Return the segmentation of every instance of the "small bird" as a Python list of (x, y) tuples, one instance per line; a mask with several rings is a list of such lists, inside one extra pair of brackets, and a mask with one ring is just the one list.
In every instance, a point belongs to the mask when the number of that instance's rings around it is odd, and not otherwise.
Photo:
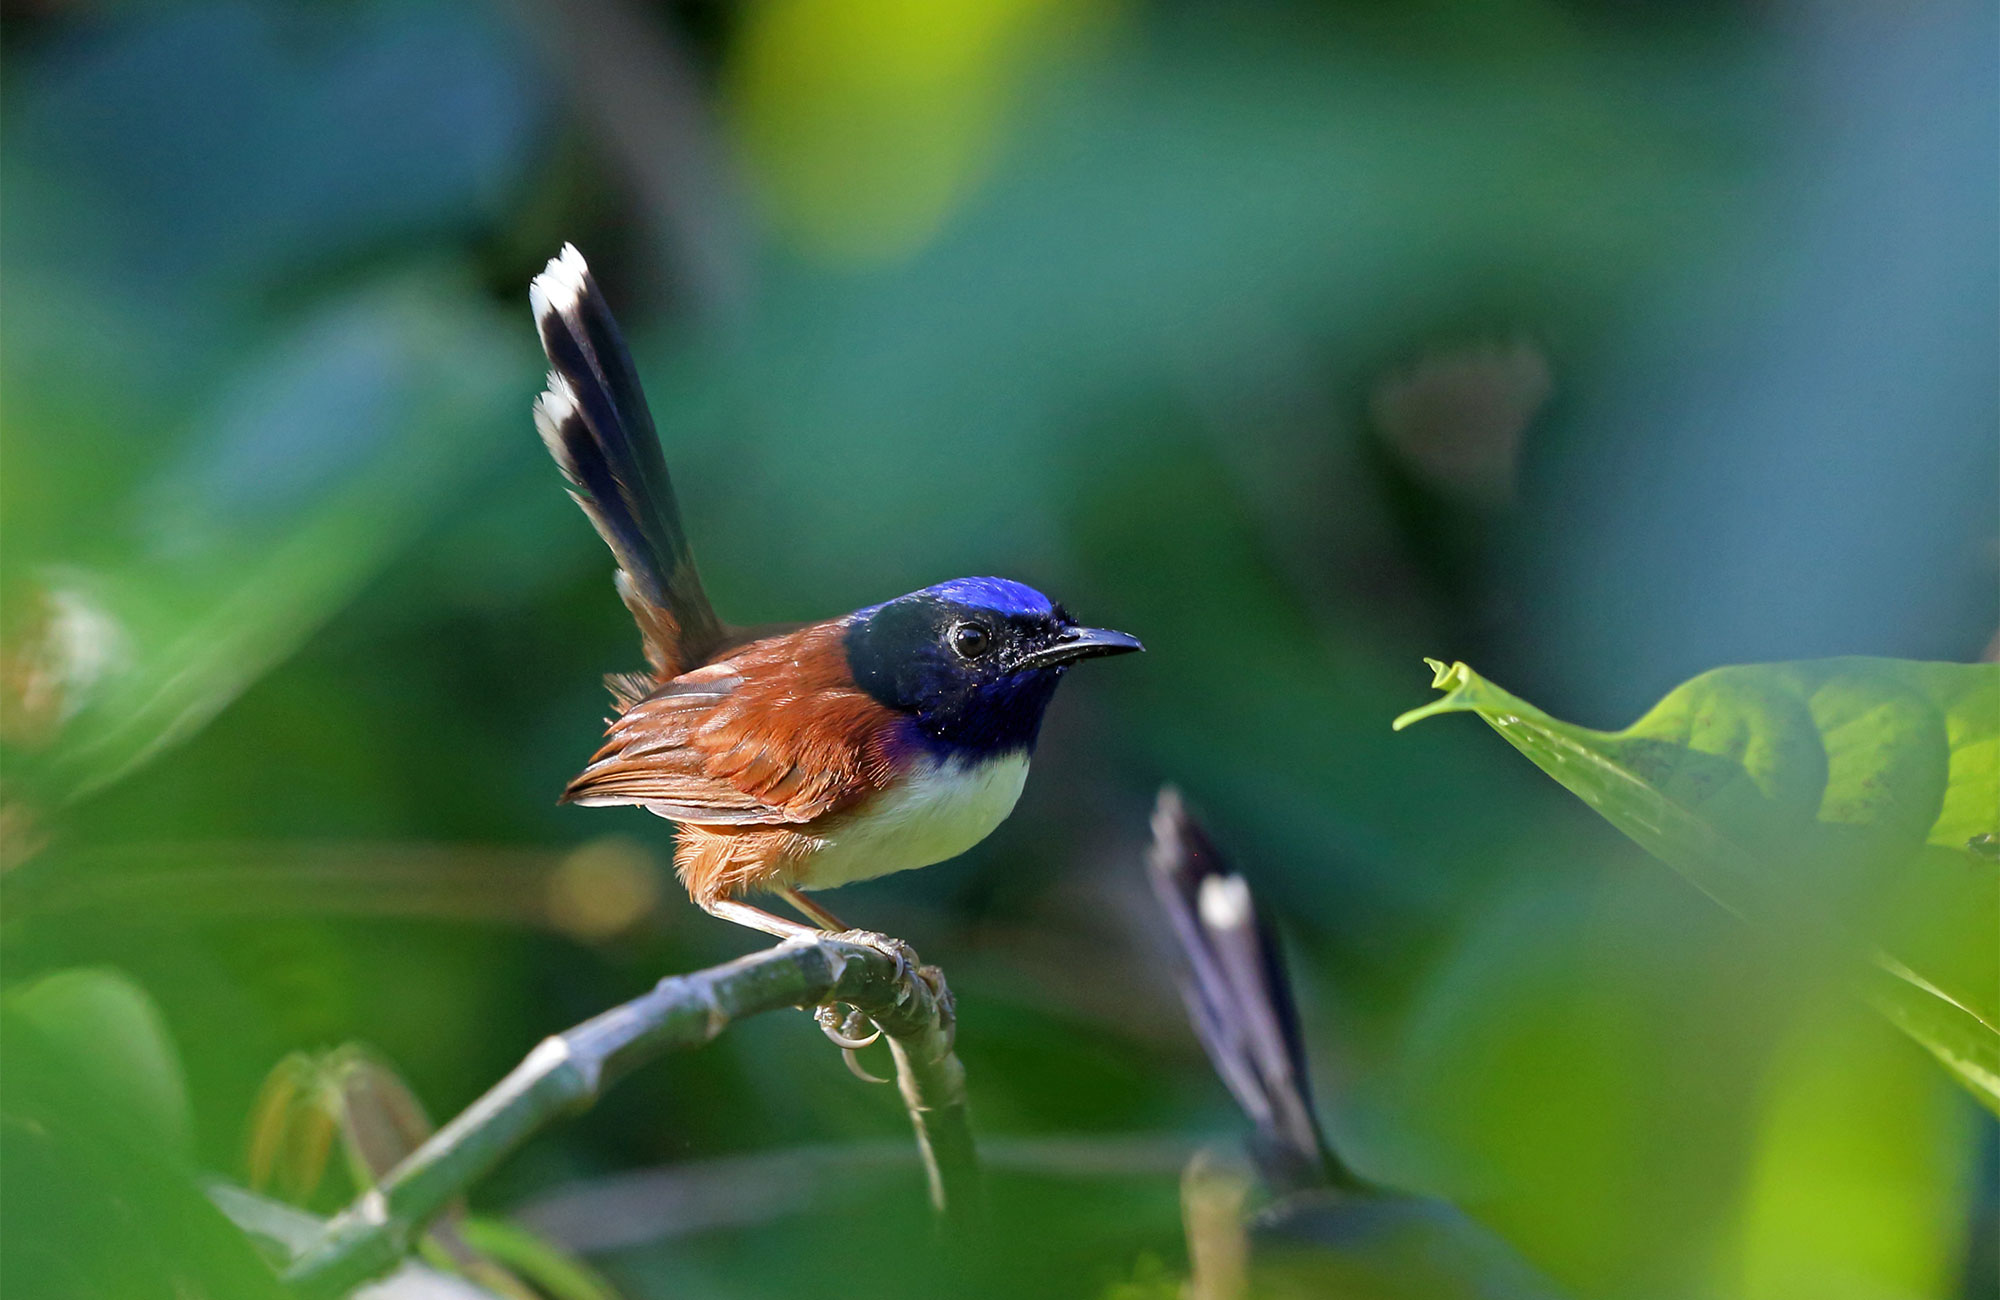
[(981, 841), (1008, 816), (1020, 795), (1045, 709), (1069, 666), (1084, 659), (1142, 651), (1141, 642), (1123, 632), (1080, 626), (1063, 607), (1022, 583), (989, 577), (956, 579), (826, 621), (781, 627), (734, 628), (719, 621), (697, 574), (653, 422), (622, 335), (581, 254), (568, 244), (531, 283), (530, 299), (551, 372), (533, 411), (541, 437), (617, 564), (616, 589), (637, 623), (650, 671), (607, 676), (617, 709), (601, 746), (561, 799), (585, 806), (635, 804), (677, 824), (676, 871), (695, 902), (711, 914), (782, 937), (813, 931), (740, 900), (752, 890), (776, 894), (824, 929), (849, 928), (803, 893), (946, 861)]
[(1180, 953), (1182, 993), (1192, 1027), (1226, 1086), (1253, 1123), (1251, 1158), (1261, 1179), (1264, 1204), (1246, 1216), (1250, 1185), (1227, 1158), (1199, 1152), (1182, 1180), (1192, 1277), (1184, 1294), (1195, 1300), (1340, 1296), (1352, 1300), (1562, 1300), (1563, 1293), (1508, 1244), (1446, 1201), (1403, 1193), (1365, 1180), (1338, 1156), (1315, 1120), (1297, 1008), (1276, 938), (1243, 877), (1233, 871), (1172, 788), (1161, 791), (1154, 815), (1148, 874)]

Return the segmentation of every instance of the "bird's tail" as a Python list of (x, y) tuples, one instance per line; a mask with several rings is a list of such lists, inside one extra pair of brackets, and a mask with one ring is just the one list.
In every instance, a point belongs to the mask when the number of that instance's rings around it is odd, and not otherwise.
[(1244, 878), (1230, 870), (1205, 830), (1189, 814), (1177, 790), (1162, 789), (1154, 815), (1148, 876), (1185, 960), (1179, 982), (1192, 1025), (1218, 1073), (1256, 1128), (1255, 1154), (1267, 1180), (1279, 1191), (1330, 1185), (1358, 1188), (1363, 1185), (1328, 1146), (1314, 1117), (1307, 1067), (1294, 999), (1273, 930), (1258, 909)]
[(647, 658), (661, 680), (703, 663), (723, 639), (723, 630), (703, 590), (680, 519), (677, 503), (652, 418), (621, 332), (581, 254), (567, 243), (530, 286), (530, 297), (543, 347), (551, 365), (547, 388), (534, 405), (537, 426), (546, 445), (570, 485), (571, 493), (611, 550), (618, 565), (617, 587), (640, 628)]

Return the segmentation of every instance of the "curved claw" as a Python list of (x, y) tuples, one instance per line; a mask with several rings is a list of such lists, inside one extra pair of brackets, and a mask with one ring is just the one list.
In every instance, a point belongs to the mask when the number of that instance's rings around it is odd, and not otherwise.
[[(870, 1046), (881, 1037), (883, 1031), (855, 1009), (849, 1007), (844, 1014), (836, 1004), (815, 1008), (814, 1016), (823, 1034), (845, 1052), (851, 1053)], [(864, 1037), (856, 1037), (857, 1021), (873, 1030)]]
[(861, 1063), (856, 1051), (851, 1049), (843, 1050), (843, 1060), (852, 1074), (862, 1081), (873, 1084), (888, 1084), (894, 1080), (876, 1075), (869, 1071)]

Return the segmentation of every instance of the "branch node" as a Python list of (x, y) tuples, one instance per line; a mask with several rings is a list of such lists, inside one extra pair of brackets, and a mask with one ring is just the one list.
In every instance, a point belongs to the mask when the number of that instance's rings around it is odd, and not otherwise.
[(702, 980), (699, 987), (699, 995), (706, 1014), (704, 1034), (706, 1040), (711, 1041), (720, 1035), (731, 1021), (731, 1016), (720, 1000), (714, 981)]
[(938, 969), (920, 966), (908, 944), (876, 934), (801, 936), (705, 972), (663, 978), (646, 994), (536, 1045), (521, 1064), (330, 1222), (295, 1260), (285, 1279), (306, 1300), (332, 1300), (395, 1265), (431, 1218), (529, 1137), (559, 1117), (587, 1108), (610, 1082), (668, 1049), (698, 1046), (715, 1038), (735, 1019), (778, 1009), (846, 1003), (885, 1031), (916, 1135), (933, 1206), (960, 1224), (975, 1215), (979, 1199), (977, 1159), (966, 1117), (964, 1071), (952, 1052), (956, 1007)]
[(537, 1044), (524, 1059), (522, 1069), (539, 1074), (552, 1073), (574, 1059), (574, 1054), (567, 1040), (560, 1035), (546, 1037)]

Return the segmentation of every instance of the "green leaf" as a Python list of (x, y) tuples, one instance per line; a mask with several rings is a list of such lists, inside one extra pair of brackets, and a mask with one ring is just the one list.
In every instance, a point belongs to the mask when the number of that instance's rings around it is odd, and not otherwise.
[(508, 1221), (469, 1215), (456, 1225), (461, 1239), (479, 1254), (533, 1283), (538, 1290), (556, 1300), (617, 1300), (617, 1292), (586, 1263), (525, 1228)]
[(1719, 1253), (1714, 1293), (1744, 1300), (1780, 1300), (1809, 1295), (1821, 1300), (1959, 1295), (1972, 1222), (1964, 1210), (1963, 1189), (1976, 1178), (1979, 1124), (1919, 1054), (1892, 1049), (1896, 1032), (1856, 1006), (1833, 1000), (1788, 1026), (1762, 1072), (1759, 1108), (1748, 1145), (1735, 1251)]
[(1886, 954), (1878, 957), (1878, 969), (1869, 973), (1868, 999), (1878, 1011), (1922, 1045), (1986, 1105), (2000, 1113), (2000, 1037), (1991, 1023)]
[(1988, 1106), (2000, 1112), (2000, 943), (2000, 859), (2000, 666), (1845, 658), (1716, 669), (1679, 686), (1632, 726), (1612, 733), (1561, 722), (1480, 677), (1464, 664), (1430, 661), (1441, 698), (1396, 718), (1395, 729), (1443, 712), (1475, 712), (1572, 793), (1734, 912), (1787, 935), (1860, 946), (1877, 960), (1866, 993), (1883, 1013), (1928, 1049)]
[(203, 1197), (185, 1141), (186, 1118), (176, 1055), (144, 993), (110, 971), (63, 972), (0, 999), (0, 1170), (0, 1223), (5, 1223), (8, 1293), (64, 1300), (281, 1300), (277, 1279), (251, 1242)]
[(132, 1118), (150, 1140), (183, 1157), (191, 1150), (191, 1113), (180, 1060), (160, 1013), (145, 992), (121, 973), (109, 969), (83, 968), (53, 973), (7, 995), (8, 1008), (75, 1071), (75, 1075)]

